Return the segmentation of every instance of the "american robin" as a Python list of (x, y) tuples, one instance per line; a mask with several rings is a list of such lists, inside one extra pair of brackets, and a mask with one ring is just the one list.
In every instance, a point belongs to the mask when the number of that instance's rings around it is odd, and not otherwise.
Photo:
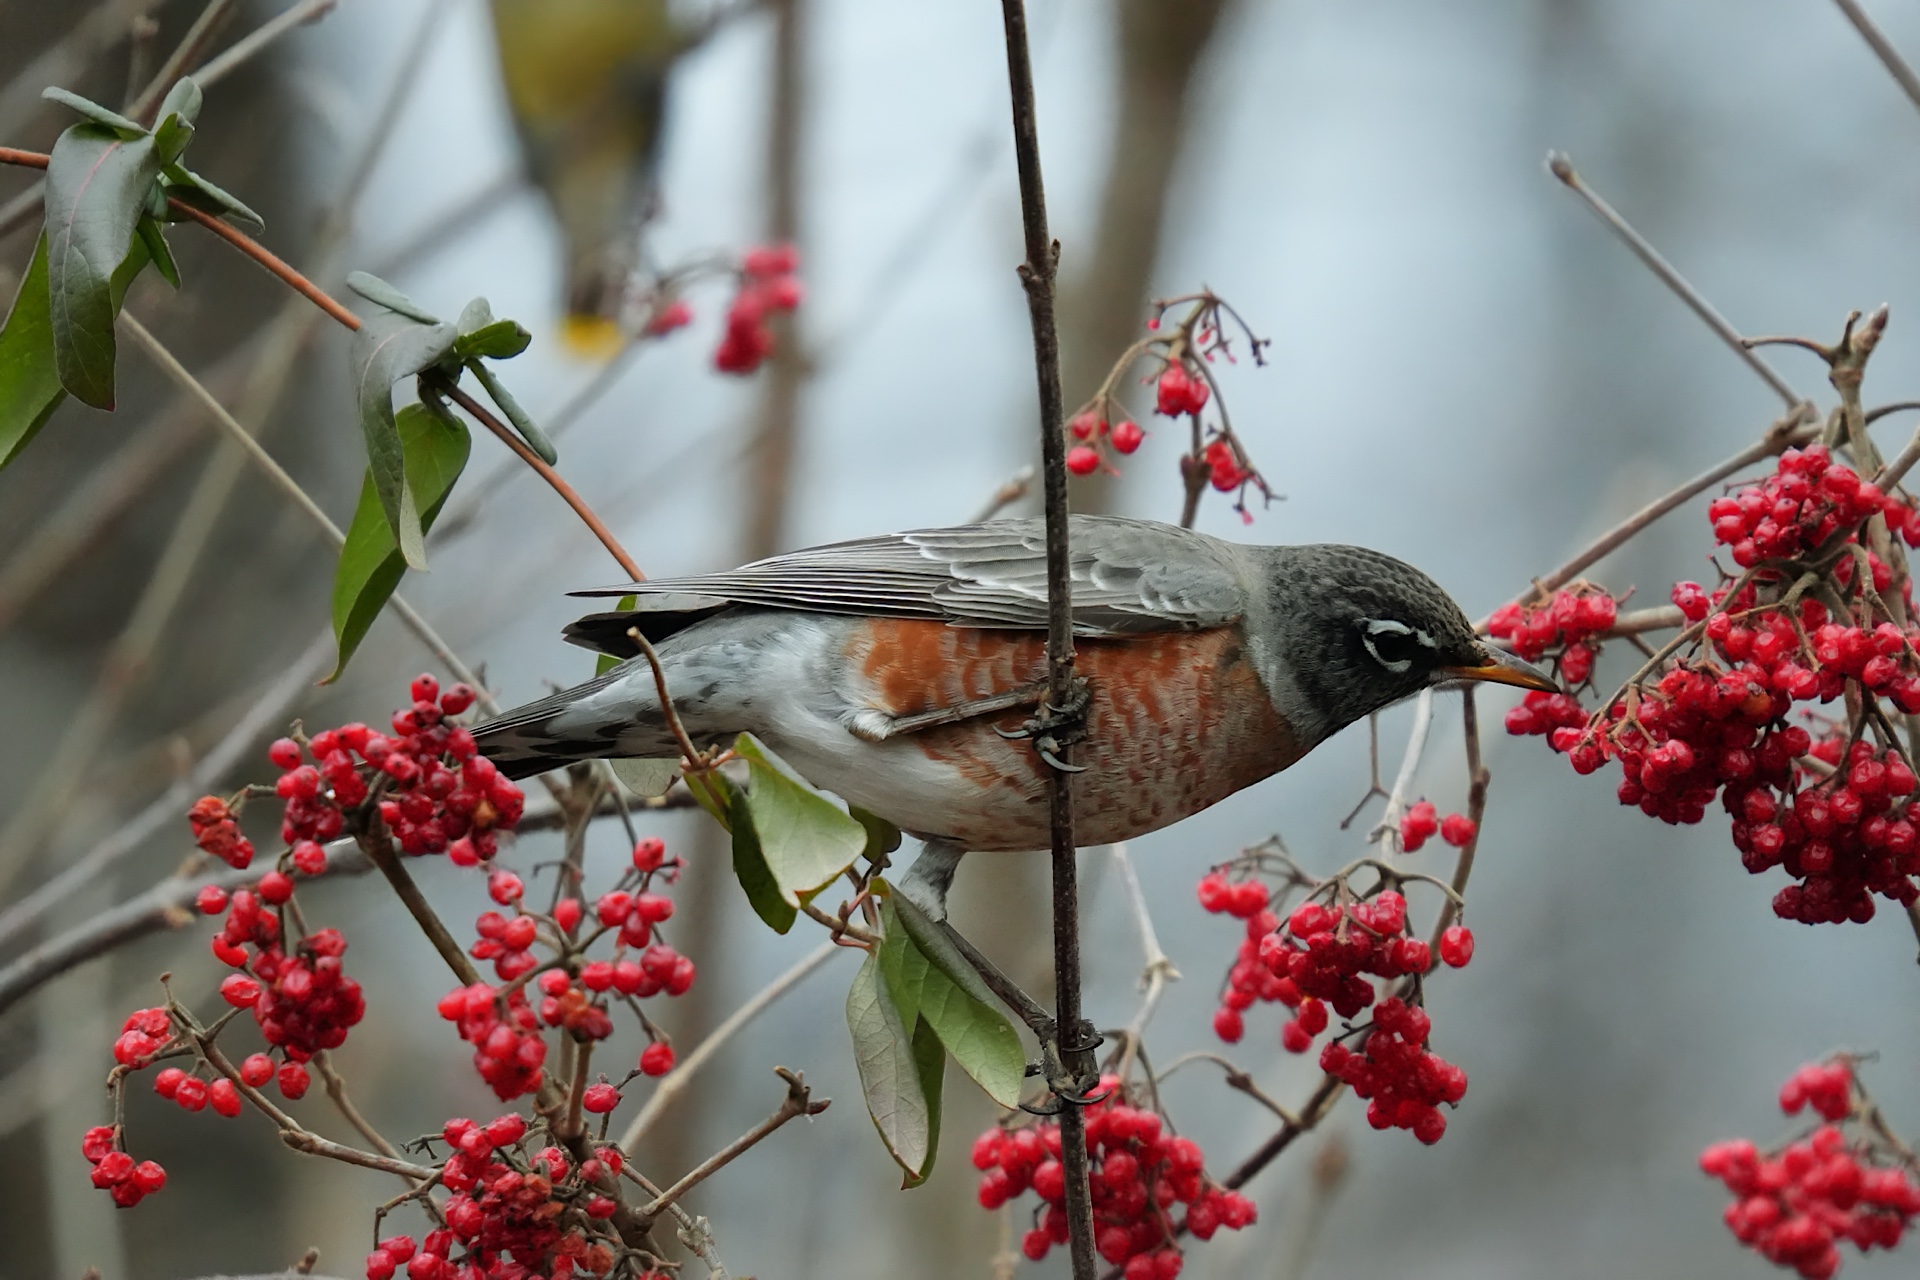
[[(1044, 523), (1023, 519), (903, 533), (800, 550), (726, 572), (576, 592), (582, 596), (637, 596), (637, 608), (585, 616), (564, 631), (571, 642), (629, 659), (596, 679), (517, 709), (475, 731), (481, 750), (516, 779), (589, 757), (677, 757), (651, 672), (630, 633), (635, 628), (655, 646), (677, 713), (696, 742), (752, 731), (808, 779), (928, 842), (910, 877), (924, 904), (939, 912), (960, 852), (1043, 849), (1049, 841), (1048, 767), (1017, 734), (1044, 692), (1046, 607)], [(1171, 824), (1289, 766), (1340, 729), (1429, 686), (1481, 680), (1552, 691), (1547, 673), (1478, 639), (1460, 607), (1424, 573), (1385, 554), (1345, 545), (1248, 546), (1158, 522), (1090, 515), (1071, 517), (1070, 556), (1078, 673), (1085, 679), (1084, 740), (1074, 759), (1086, 769), (1073, 786), (1076, 834), (1084, 845), (1126, 840)]]

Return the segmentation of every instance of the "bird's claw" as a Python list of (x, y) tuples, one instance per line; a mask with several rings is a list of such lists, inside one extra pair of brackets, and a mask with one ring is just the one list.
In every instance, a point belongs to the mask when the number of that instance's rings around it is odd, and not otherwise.
[(1063, 707), (1043, 700), (1037, 713), (1017, 730), (1001, 730), (996, 726), (994, 731), (1007, 740), (1027, 740), (1033, 743), (1037, 754), (1051, 767), (1061, 772), (1074, 773), (1084, 772), (1088, 766), (1071, 764), (1058, 757), (1063, 748), (1083, 740), (1086, 735), (1086, 714), (1090, 701), (1089, 684), (1084, 678), (1075, 677), (1070, 696)]

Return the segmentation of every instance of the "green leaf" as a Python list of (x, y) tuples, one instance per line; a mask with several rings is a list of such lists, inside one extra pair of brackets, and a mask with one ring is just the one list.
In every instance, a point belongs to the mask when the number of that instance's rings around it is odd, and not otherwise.
[[(407, 567), (399, 552), (370, 474), (364, 479), (359, 501), (339, 557), (333, 593), (332, 615), (338, 655), (335, 668), (323, 684), (337, 679), (382, 608), (397, 587)], [(457, 418), (424, 404), (410, 404), (398, 412), (396, 423), (409, 487), (421, 504), (422, 531), (431, 527), (469, 458), (470, 440), (466, 426)]]
[(797, 904), (788, 901), (783, 895), (775, 875), (768, 862), (754, 812), (750, 793), (740, 789), (721, 774), (709, 774), (709, 781), (725, 791), (729, 801), (728, 824), (732, 839), (732, 861), (736, 877), (757, 914), (777, 933), (784, 934), (790, 930), (798, 915)]
[(153, 131), (155, 149), (163, 164), (174, 164), (185, 151), (193, 136), (195, 122), (202, 103), (202, 94), (197, 84), (189, 77), (181, 77), (168, 92), (158, 109), (158, 122)]
[(717, 823), (730, 832), (733, 828), (731, 805), (735, 789), (725, 777), (717, 773), (690, 775), (686, 780), (690, 794)]
[[(595, 673), (596, 677), (604, 674), (624, 660), (612, 654), (601, 654), (596, 658)], [(625, 611), (634, 609), (637, 604), (637, 595), (628, 595), (620, 598), (615, 611)]]
[(783, 900), (794, 908), (829, 884), (854, 863), (867, 845), (867, 828), (814, 788), (749, 733), (737, 737), (733, 750), (749, 764), (748, 806), (765, 862)]
[(550, 466), (557, 462), (557, 452), (550, 440), (480, 359), (468, 359), (466, 365), (483, 385), (489, 396), (502, 411), (534, 452)]
[(138, 138), (147, 135), (147, 129), (137, 122), (79, 95), (58, 87), (46, 87), (42, 93), (43, 99), (65, 105), (90, 121), (107, 128), (128, 139)]
[(923, 1016), (916, 1021), (911, 1043), (916, 1072), (927, 1112), (927, 1150), (925, 1158), (918, 1172), (906, 1172), (903, 1178), (902, 1189), (911, 1189), (924, 1184), (931, 1175), (937, 1156), (940, 1136), (944, 1072), (947, 1055), (932, 1025)]
[[(991, 1004), (991, 998), (976, 973), (966, 986), (949, 977), (919, 945), (919, 937), (904, 924), (905, 909), (915, 910), (894, 892), (882, 896), (882, 967), (898, 1008), (913, 1010), (930, 1024), (960, 1067), (1003, 1107), (1017, 1108), (1026, 1066), (1025, 1054), (1011, 1022)], [(941, 935), (941, 940), (950, 952), (953, 946)]]
[(49, 305), (46, 238), (43, 234), (36, 245), (4, 325), (0, 327), (0, 468), (4, 468), (31, 441), (66, 396), (56, 369)]
[(442, 322), (426, 323), (383, 306), (364, 319), (351, 344), (351, 356), (361, 423), (367, 446), (370, 476), (381, 507), (406, 566), (424, 570), (426, 561), (418, 498), (406, 478), (404, 451), (396, 428), (392, 397), (394, 383), (439, 363), (450, 351), (456, 332), (453, 325)]
[(215, 216), (232, 216), (257, 230), (265, 228), (264, 219), (239, 199), (201, 175), (175, 162), (164, 165), (163, 171), (169, 181), (169, 194), (176, 196)]
[(848, 813), (866, 829), (867, 842), (862, 855), (870, 861), (877, 861), (879, 856), (891, 853), (898, 849), (902, 841), (902, 832), (894, 824), (856, 805), (849, 804)]
[(414, 302), (399, 289), (380, 278), (365, 272), (355, 271), (347, 275), (346, 282), (349, 288), (361, 297), (382, 307), (425, 324), (439, 324), (439, 318)]
[(462, 333), (455, 350), (465, 359), (473, 358), (506, 359), (514, 357), (525, 351), (531, 342), (531, 333), (518, 322), (510, 319), (500, 319)]
[(846, 1012), (863, 1093), (869, 1114), (887, 1149), (912, 1181), (924, 1178), (933, 1154), (933, 1109), (929, 1104), (923, 1073), (924, 1057), (916, 1036), (910, 1036), (900, 1010), (894, 1004), (880, 970), (880, 956), (871, 951), (854, 980), (847, 997)]
[(666, 794), (680, 774), (681, 762), (676, 758), (612, 758), (608, 762), (617, 779), (632, 792), (645, 799), (655, 799)]
[(150, 135), (128, 139), (109, 126), (86, 123), (69, 127), (55, 143), (47, 172), (46, 207), (48, 288), (56, 366), (65, 389), (86, 403), (109, 411), (114, 406), (115, 306), (111, 291), (112, 277), (126, 259), (160, 164)]
[(164, 279), (176, 290), (181, 287), (181, 277), (160, 223), (150, 215), (143, 215), (136, 224), (136, 232), (148, 256)]

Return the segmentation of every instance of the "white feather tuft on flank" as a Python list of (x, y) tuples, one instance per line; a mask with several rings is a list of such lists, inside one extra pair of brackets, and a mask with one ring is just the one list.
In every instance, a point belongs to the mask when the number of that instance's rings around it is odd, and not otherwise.
[(607, 761), (615, 775), (631, 792), (644, 799), (654, 799), (662, 796), (670, 789), (680, 772), (680, 762), (677, 758), (659, 759), (616, 758)]

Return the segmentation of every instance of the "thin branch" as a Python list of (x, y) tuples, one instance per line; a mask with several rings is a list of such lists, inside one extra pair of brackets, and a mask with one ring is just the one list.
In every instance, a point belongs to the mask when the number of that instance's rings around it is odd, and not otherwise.
[(226, 241), (349, 330), (357, 331), (362, 323), (358, 317), (305, 276), (265, 247), (219, 218), (179, 199), (170, 197), (170, 207)]
[(774, 1070), (787, 1085), (787, 1093), (780, 1106), (773, 1114), (689, 1172), (637, 1211), (641, 1220), (649, 1224), (671, 1205), (704, 1180), (739, 1157), (794, 1118), (817, 1115), (828, 1108), (830, 1100), (812, 1101), (802, 1074), (777, 1066)]
[(1421, 690), (1415, 702), (1414, 717), (1400, 767), (1379, 822), (1369, 836), (1370, 842), (1376, 842), (1388, 834), (1397, 830), (1424, 752), (1431, 724), (1434, 694), (1432, 688)]
[[(1756, 462), (1817, 438), (1818, 430), (1805, 424), (1816, 420), (1811, 404), (1802, 403), (1774, 422), (1760, 440), (1659, 497), (1603, 533), (1559, 567), (1534, 582), (1541, 592), (1552, 592), (1573, 579), (1662, 516)], [(1485, 618), (1475, 625), (1484, 632)]]
[[(707, 1266), (710, 1280), (729, 1280), (728, 1273), (718, 1256), (711, 1232), (711, 1225), (705, 1216), (689, 1214), (678, 1202), (668, 1203), (667, 1212), (674, 1217), (678, 1225), (677, 1234), (680, 1241)], [(634, 1168), (630, 1161), (623, 1166), (621, 1175), (629, 1179), (646, 1191), (650, 1197), (660, 1197), (661, 1189)]]
[(471, 986), (481, 981), (481, 975), (429, 903), (403, 864), (384, 825), (380, 824), (377, 814), (370, 813), (367, 825), (355, 833), (357, 843), (369, 862), (382, 873), (448, 967), (463, 985)]
[(138, 96), (128, 105), (125, 115), (144, 125), (151, 126), (158, 108), (165, 95), (201, 56), (236, 7), (237, 0), (210, 0), (176, 47)]
[(809, 953), (734, 1011), (670, 1072), (659, 1080), (652, 1095), (621, 1136), (619, 1146), (623, 1151), (634, 1152), (645, 1136), (696, 1076), (734, 1036), (844, 948), (828, 941)]
[[(1072, 625), (1067, 476), (1058, 336), (1054, 312), (1057, 249), (1049, 230), (1039, 146), (1035, 98), (1024, 0), (1002, 0), (1013, 135), (1021, 198), (1025, 259), (1019, 273), (1027, 295), (1035, 356), (1046, 522), (1049, 705), (1063, 710), (1074, 704), (1078, 691)], [(1049, 769), (1049, 784), (1056, 1025), (1062, 1064), (1076, 1091), (1094, 1077), (1093, 1034), (1082, 1021), (1078, 890), (1071, 774), (1064, 768)], [(1096, 1273), (1084, 1116), (1070, 1098), (1059, 1115), (1070, 1250), (1075, 1280), (1091, 1280)], [(1062, 764), (1071, 763), (1071, 754), (1056, 752)]]
[(1835, 4), (1863, 38), (1891, 76), (1916, 107), (1920, 107), (1920, 78), (1854, 0), (1835, 0)]
[(1116, 1073), (1123, 1082), (1128, 1078), (1146, 1027), (1153, 1015), (1168, 983), (1179, 980), (1180, 974), (1160, 945), (1147, 903), (1125, 842), (1116, 842), (1108, 847), (1122, 885), (1127, 896), (1141, 941), (1144, 958), (1141, 978), (1145, 994), (1133, 1018), (1124, 1030), (1125, 1043)]
[(981, 523), (994, 519), (1002, 510), (1025, 497), (1030, 491), (1035, 472), (1031, 464), (1023, 466), (999, 486), (980, 509), (970, 518), (969, 523)]
[(436, 376), (430, 380), (435, 388), (452, 399), (503, 442), (554, 489), (635, 582), (644, 581), (645, 575), (600, 518), (559, 474), (535, 453), (512, 431), (457, 385)]
[(195, 82), (204, 89), (216, 83), (262, 52), (280, 37), (300, 27), (319, 22), (337, 7), (339, 0), (302, 0), (269, 20), (194, 71)]
[(1548, 153), (1548, 169), (1557, 179), (1580, 196), (1650, 270), (1678, 296), (1702, 321), (1770, 387), (1792, 411), (1805, 403), (1805, 399), (1792, 389), (1776, 371), (1748, 347), (1744, 338), (1639, 232), (1579, 177), (1566, 154), (1556, 151)]
[[(320, 529), (336, 548), (344, 543), (345, 535), (324, 511), (168, 349), (129, 312), (123, 311), (118, 322), (164, 372), (195, 399), (254, 463)], [(484, 706), (493, 703), (481, 680), (408, 602), (396, 592), (391, 598), (391, 608), (454, 676), (473, 687)]]

